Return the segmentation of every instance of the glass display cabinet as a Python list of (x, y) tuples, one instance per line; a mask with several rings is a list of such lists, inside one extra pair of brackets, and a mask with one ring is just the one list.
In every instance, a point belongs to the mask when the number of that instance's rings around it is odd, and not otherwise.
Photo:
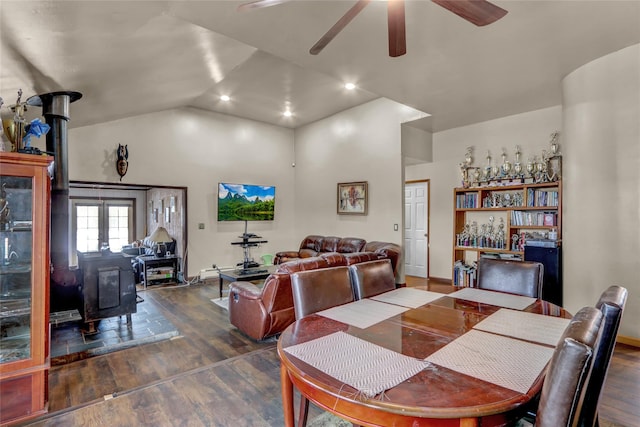
[(48, 169), (53, 157), (11, 152), (0, 152), (0, 425), (9, 424), (47, 413), (47, 378), (49, 366), (49, 246), (50, 188)]

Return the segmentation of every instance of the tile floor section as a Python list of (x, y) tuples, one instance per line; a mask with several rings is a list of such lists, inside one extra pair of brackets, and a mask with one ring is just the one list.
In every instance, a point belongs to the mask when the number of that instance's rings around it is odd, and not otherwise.
[[(180, 335), (173, 324), (164, 317), (154, 305), (145, 301), (137, 303), (137, 312), (132, 314), (132, 323), (128, 326), (126, 316), (122, 316), (105, 319), (95, 322), (96, 333), (86, 333), (84, 323), (80, 320), (72, 320), (77, 317), (70, 313), (52, 313), (51, 332), (51, 362), (54, 366), (130, 347), (168, 339)], [(60, 318), (69, 318), (69, 321), (60, 321)]]

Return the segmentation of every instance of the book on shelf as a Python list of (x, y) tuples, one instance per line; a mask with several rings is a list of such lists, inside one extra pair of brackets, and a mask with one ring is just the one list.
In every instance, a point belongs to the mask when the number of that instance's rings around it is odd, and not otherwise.
[(511, 225), (520, 226), (557, 226), (557, 214), (547, 212), (515, 211), (515, 210), (511, 212)]
[(454, 271), (453, 282), (454, 286), (459, 287), (476, 287), (476, 283), (477, 269), (475, 261), (472, 265), (468, 265), (459, 260), (454, 263)]
[(456, 194), (456, 208), (460, 209), (477, 208), (478, 206), (478, 193), (464, 193), (462, 194)]
[(554, 189), (539, 189), (529, 188), (527, 191), (527, 207), (538, 207), (542, 206), (557, 207), (559, 203), (559, 195), (558, 190)]

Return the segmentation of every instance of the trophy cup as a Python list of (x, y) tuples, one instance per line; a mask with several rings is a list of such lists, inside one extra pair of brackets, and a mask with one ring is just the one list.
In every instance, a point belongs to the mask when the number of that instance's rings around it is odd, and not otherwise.
[(520, 154), (521, 154), (519, 146), (516, 146), (515, 157), (515, 162), (513, 167), (514, 173), (514, 179), (515, 177), (518, 183), (522, 183), (523, 173), (523, 168), (521, 163), (520, 162)]
[(7, 140), (4, 145), (7, 151), (17, 151), (20, 149), (24, 148), (23, 139), (25, 135), (25, 121), (24, 114), (27, 110), (26, 106), (27, 106), (26, 102), (21, 102), (22, 90), (18, 89), (18, 96), (15, 105), (9, 107), (14, 114), (13, 117), (2, 117), (2, 126), (3, 132)]
[(533, 183), (534, 181), (534, 173), (536, 166), (536, 159), (534, 155), (533, 159), (530, 158), (526, 166), (526, 171), (527, 173), (525, 177), (525, 183)]
[(561, 179), (562, 154), (559, 151), (558, 137), (559, 139), (559, 133), (560, 132), (556, 131), (551, 134), (551, 138), (550, 145), (551, 151), (550, 155), (546, 158), (546, 177), (547, 181), (557, 181)]
[(503, 148), (502, 157), (503, 163), (501, 168), (502, 170), (501, 175), (502, 173), (503, 178), (508, 179), (511, 177), (512, 164), (507, 160), (506, 148)]
[(483, 170), (482, 172), (483, 182), (489, 182), (491, 178), (491, 158), (490, 153), (488, 150), (486, 158), (487, 162), (486, 166)]
[(535, 183), (540, 183), (545, 182), (547, 170), (546, 172), (546, 152), (547, 151), (543, 150), (543, 154), (540, 162), (535, 163), (535, 171), (534, 173)]

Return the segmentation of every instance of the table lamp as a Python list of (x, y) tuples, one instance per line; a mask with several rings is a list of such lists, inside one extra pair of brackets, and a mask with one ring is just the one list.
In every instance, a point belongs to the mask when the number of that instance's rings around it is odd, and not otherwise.
[(148, 237), (153, 243), (154, 241), (153, 251), (158, 257), (165, 256), (166, 252), (166, 243), (171, 243), (173, 240), (169, 235), (167, 231), (164, 227), (158, 226), (154, 232)]

